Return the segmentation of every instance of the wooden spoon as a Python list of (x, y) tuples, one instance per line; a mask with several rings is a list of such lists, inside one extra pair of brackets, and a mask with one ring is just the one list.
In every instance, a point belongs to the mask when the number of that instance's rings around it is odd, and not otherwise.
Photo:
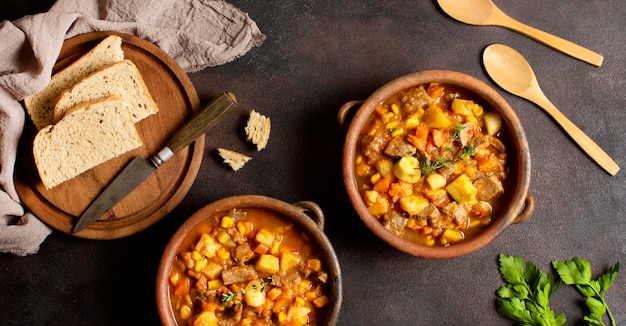
[(455, 19), (462, 22), (473, 25), (488, 25), (504, 27), (525, 35), (537, 41), (578, 59), (597, 66), (601, 66), (603, 62), (603, 56), (590, 50), (564, 39), (526, 25), (510, 17), (503, 12), (490, 0), (437, 0), (442, 10)]
[(539, 85), (535, 75), (531, 67), (522, 55), (515, 50), (505, 45), (499, 44), (494, 44), (487, 47), (483, 54), (483, 63), (488, 74), (497, 84), (507, 91), (513, 94), (533, 102), (543, 108), (547, 113), (553, 117), (556, 121), (586, 153), (611, 175), (616, 175), (620, 168), (600, 147), (555, 107), (544, 94)]

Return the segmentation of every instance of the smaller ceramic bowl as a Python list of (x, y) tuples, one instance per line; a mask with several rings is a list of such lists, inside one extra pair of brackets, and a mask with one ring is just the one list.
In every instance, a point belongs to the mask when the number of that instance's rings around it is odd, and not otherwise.
[[(343, 179), (350, 201), (360, 218), (374, 234), (390, 245), (402, 251), (415, 256), (434, 258), (449, 258), (472, 253), (484, 247), (501, 234), (509, 225), (526, 221), (532, 214), (534, 207), (534, 199), (529, 192), (531, 165), (528, 143), (520, 121), (510, 106), (495, 90), (476, 78), (459, 72), (440, 70), (428, 70), (403, 76), (388, 83), (377, 90), (366, 101), (352, 101), (343, 105), (338, 114), (339, 124), (348, 128), (344, 145), (342, 167)], [(462, 88), (468, 91), (501, 114), (505, 127), (503, 132), (508, 132), (505, 138), (509, 140), (507, 154), (508, 175), (504, 193), (499, 199), (501, 203), (498, 210), (493, 212), (491, 223), (477, 235), (448, 246), (429, 246), (407, 241), (387, 230), (377, 218), (370, 214), (361, 196), (355, 172), (355, 161), (360, 134), (379, 104), (401, 91), (417, 86), (431, 83), (436, 82)]]
[(292, 204), (268, 197), (255, 195), (246, 195), (225, 198), (212, 203), (204, 207), (195, 213), (187, 220), (183, 224), (172, 237), (165, 249), (158, 269), (156, 287), (156, 296), (158, 312), (163, 325), (170, 326), (177, 325), (171, 305), (170, 296), (170, 272), (176, 257), (181, 251), (184, 243), (197, 235), (193, 235), (195, 228), (207, 219), (234, 209), (257, 208), (266, 210), (279, 215), (292, 222), (302, 230), (320, 250), (325, 268), (329, 275), (328, 279), (330, 292), (326, 318), (323, 325), (336, 325), (342, 301), (342, 277), (338, 259), (333, 247), (323, 231), (324, 225), (324, 214), (320, 207), (313, 202), (303, 201)]

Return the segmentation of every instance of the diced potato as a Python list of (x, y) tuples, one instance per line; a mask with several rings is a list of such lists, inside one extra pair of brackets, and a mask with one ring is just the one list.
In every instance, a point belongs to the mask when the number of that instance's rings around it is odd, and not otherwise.
[(299, 255), (289, 252), (286, 251), (282, 253), (280, 261), (280, 270), (282, 271), (286, 271), (297, 266), (302, 258)]
[(464, 239), (464, 235), (462, 231), (451, 229), (446, 229), (443, 233), (441, 237), (441, 241), (444, 245), (458, 242)]
[(461, 203), (468, 202), (472, 202), (476, 200), (477, 190), (469, 178), (466, 174), (462, 174), (449, 184), (445, 188), (448, 193), (456, 202)]
[(498, 112), (492, 111), (485, 113), (483, 117), (486, 129), (487, 129), (487, 134), (491, 136), (493, 136), (499, 132), (501, 130), (502, 126), (502, 119)]
[(274, 300), (282, 293), (282, 289), (278, 287), (275, 287), (270, 290), (269, 290), (267, 294), (267, 298), (273, 301)]
[(391, 160), (387, 159), (381, 159), (375, 163), (376, 168), (378, 172), (381, 176), (386, 177), (390, 176), (393, 172), (393, 163)]
[(425, 110), (424, 115), (422, 120), (428, 127), (433, 128), (443, 129), (447, 128), (451, 125), (451, 121), (450, 121), (439, 107), (434, 106), (430, 106)]
[(259, 307), (263, 305), (265, 301), (266, 297), (266, 293), (263, 289), (260, 279), (256, 279), (251, 281), (246, 285), (245, 290), (245, 300), (248, 305), (252, 307)]
[(313, 300), (312, 302), (315, 307), (319, 308), (323, 307), (329, 303), (330, 301), (328, 297), (324, 295), (321, 296)]
[(280, 268), (280, 261), (278, 257), (268, 254), (262, 254), (259, 258), (255, 266), (256, 270), (262, 273), (273, 274), (277, 272)]
[(423, 196), (415, 195), (400, 198), (399, 202), (402, 209), (411, 215), (416, 215), (426, 208), (428, 207), (429, 203), (428, 199), (424, 198)]
[(217, 241), (225, 246), (230, 247), (235, 247), (236, 245), (232, 238), (227, 232), (226, 230), (222, 229), (217, 233), (216, 237)]
[(421, 173), (418, 159), (414, 157), (410, 156), (411, 157), (402, 157), (394, 166), (393, 171), (395, 176), (399, 179), (406, 182), (411, 183), (417, 183), (421, 177)]
[(371, 214), (375, 216), (379, 216), (387, 213), (389, 209), (389, 205), (387, 200), (377, 191), (372, 190), (365, 192), (365, 196), (366, 205), (368, 206), (368, 210)]
[(307, 266), (312, 270), (316, 272), (322, 271), (321, 270), (321, 261), (318, 259), (308, 259), (307, 262)]
[(457, 98), (452, 101), (451, 108), (454, 113), (457, 114), (465, 116), (472, 114), (473, 114), (473, 110), (474, 102), (470, 100), (466, 100)]
[(219, 320), (214, 312), (210, 311), (203, 311), (203, 312), (199, 314), (197, 318), (193, 321), (193, 326), (218, 326), (219, 324)]
[(404, 122), (403, 127), (406, 130), (411, 130), (417, 128), (420, 122), (420, 117), (417, 113), (414, 113), (407, 115)]
[(195, 248), (199, 253), (209, 258), (214, 257), (220, 247), (219, 243), (211, 236), (205, 233), (206, 234), (202, 234), (201, 238), (197, 244)]
[(260, 229), (255, 238), (255, 240), (270, 247), (272, 246), (275, 238), (275, 234), (265, 229)]
[(431, 173), (426, 179), (426, 180), (429, 185), (433, 190), (441, 188), (445, 186), (446, 184), (446, 180), (441, 174), (437, 173)]
[(295, 321), (301, 317), (305, 317), (310, 313), (311, 309), (307, 307), (296, 306), (292, 305), (289, 309), (287, 313), (287, 319), (290, 321)]

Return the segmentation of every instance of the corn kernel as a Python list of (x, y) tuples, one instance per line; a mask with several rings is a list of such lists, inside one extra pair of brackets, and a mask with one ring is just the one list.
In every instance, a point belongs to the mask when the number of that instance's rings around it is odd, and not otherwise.
[(412, 229), (416, 229), (417, 227), (416, 220), (413, 218), (409, 218), (407, 221), (406, 226), (407, 228)]
[(386, 129), (389, 130), (395, 128), (399, 126), (400, 122), (396, 120), (397, 121), (392, 121), (387, 123), (385, 126)]
[(363, 162), (363, 155), (359, 154), (359, 156), (358, 154), (355, 160), (355, 163), (358, 164), (362, 162)]
[(227, 215), (227, 216), (222, 217), (220, 225), (223, 228), (228, 228), (233, 226), (234, 224), (234, 218), (230, 216)]
[(216, 290), (220, 288), (223, 284), (221, 280), (219, 279), (215, 279), (208, 282), (208, 289), (211, 290)]
[(287, 316), (285, 312), (281, 311), (278, 314), (278, 319), (279, 323), (283, 323), (285, 322), (287, 318), (286, 318)]
[(197, 251), (195, 249), (191, 254), (191, 258), (195, 261), (199, 261), (199, 260), (203, 259), (202, 255)]
[(192, 313), (191, 309), (188, 305), (184, 305), (180, 308), (179, 313), (181, 318), (186, 320), (190, 318)]
[(206, 267), (207, 263), (207, 261), (205, 260), (199, 260), (201, 261), (197, 261), (193, 268), (195, 272), (199, 272)]
[(227, 250), (222, 248), (218, 250), (217, 255), (218, 257), (224, 260), (226, 260), (230, 258), (230, 252)]
[(239, 325), (244, 326), (251, 326), (252, 324), (252, 319), (250, 318), (245, 318), (241, 320)]
[(306, 302), (303, 298), (299, 297), (296, 297), (294, 301), (294, 304), (298, 306), (303, 306), (307, 303)]
[(405, 131), (401, 128), (397, 128), (391, 132), (391, 136), (394, 137), (396, 137), (402, 135), (404, 132)]
[(238, 232), (244, 235), (247, 234), (247, 230), (248, 231), (244, 222), (242, 221), (238, 221), (236, 225)]
[(176, 286), (180, 280), (180, 273), (178, 272), (174, 272), (170, 274), (170, 281), (172, 285)]
[(391, 109), (394, 114), (397, 115), (400, 113), (400, 110), (397, 104), (395, 104), (395, 103), (391, 105)]
[(373, 184), (375, 184), (379, 179), (380, 181), (381, 175), (380, 173), (376, 173), (370, 177), (370, 182)]

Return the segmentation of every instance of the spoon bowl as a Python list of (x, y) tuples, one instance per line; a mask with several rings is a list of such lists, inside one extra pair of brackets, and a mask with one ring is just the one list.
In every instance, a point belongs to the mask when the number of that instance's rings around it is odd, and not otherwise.
[(530, 65), (520, 53), (510, 47), (500, 44), (494, 44), (487, 47), (483, 54), (483, 63), (488, 74), (497, 84), (507, 91), (513, 94), (533, 102), (544, 109), (570, 136), (582, 149), (604, 169), (611, 175), (616, 175), (619, 170), (619, 166), (591, 139), (553, 105), (544, 94), (540, 87), (533, 70)]
[(445, 12), (451, 17), (461, 22), (472, 25), (488, 25), (504, 27), (512, 30), (529, 37), (539, 42), (578, 59), (597, 66), (601, 66), (603, 62), (603, 56), (581, 46), (556, 36), (526, 25), (510, 17), (503, 12), (490, 0), (437, 0), (440, 7)]

